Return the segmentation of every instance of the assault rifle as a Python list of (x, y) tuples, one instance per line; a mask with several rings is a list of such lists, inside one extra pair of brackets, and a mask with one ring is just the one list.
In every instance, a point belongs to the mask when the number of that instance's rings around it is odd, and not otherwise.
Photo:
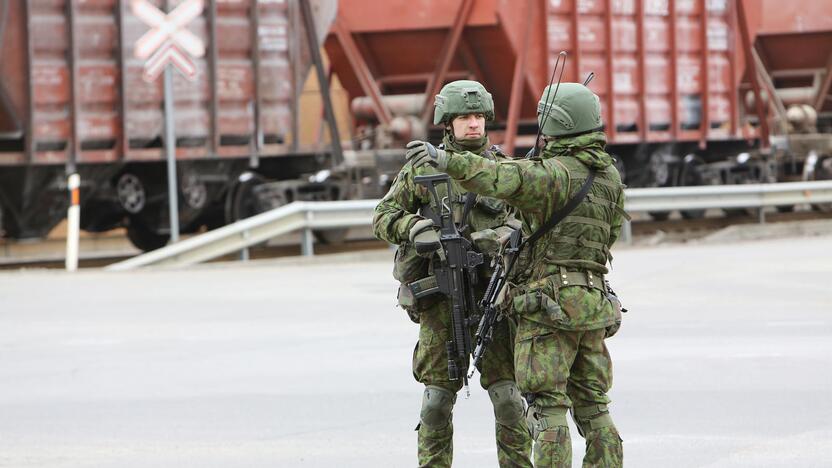
[[(464, 369), (461, 374), (466, 392), (468, 394), (468, 380), (467, 371), (471, 350), (470, 326), (479, 319), (476, 309), (477, 305), (474, 295), (474, 286), (477, 281), (477, 267), (483, 263), (483, 255), (475, 251), (470, 241), (462, 236), (453, 218), (453, 210), (448, 201), (454, 197), (450, 178), (446, 173), (414, 177), (415, 182), (426, 187), (438, 212), (431, 209), (423, 209), (423, 214), (433, 220), (435, 225), (439, 227), (440, 240), (441, 246), (438, 252), (441, 262), (434, 270), (437, 281), (436, 289), (450, 298), (452, 308), (451, 319), (451, 339), (446, 344), (449, 378), (453, 381), (460, 379), (460, 369)], [(436, 187), (444, 183), (447, 187), (447, 197), (440, 199)], [(435, 291), (413, 291), (416, 298), (433, 293)]]
[(480, 364), (486, 348), (491, 342), (493, 338), (493, 328), (499, 316), (496, 306), (496, 302), (512, 270), (521, 246), (521, 229), (515, 229), (510, 236), (507, 245), (501, 253), (493, 259), (493, 273), (479, 306), (482, 314), (475, 336), (476, 346), (472, 355), (472, 366), (468, 378), (473, 377), (474, 371)]

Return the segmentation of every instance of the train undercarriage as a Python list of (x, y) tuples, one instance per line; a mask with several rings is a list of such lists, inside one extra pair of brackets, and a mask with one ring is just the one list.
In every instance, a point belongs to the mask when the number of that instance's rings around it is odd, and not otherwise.
[[(319, 154), (261, 158), (257, 169), (249, 168), (249, 159), (199, 160), (177, 162), (180, 227), (181, 233), (193, 233), (222, 226), (295, 201), (342, 200), (349, 195), (347, 186), (329, 171), (320, 171)], [(128, 163), (124, 165), (98, 164), (79, 165), (78, 172), (81, 177), (81, 229), (90, 232), (102, 232), (124, 227), (131, 242), (142, 250), (148, 251), (164, 246), (170, 237), (167, 183), (164, 161)], [(64, 165), (56, 166), (19, 166), (5, 169), (0, 176), (0, 231), (2, 237), (21, 239), (45, 237), (65, 217), (68, 203)], [(336, 230), (315, 233), (320, 242), (337, 242), (343, 239), (345, 232)]]
[[(321, 170), (320, 156), (300, 155), (261, 159), (258, 169), (250, 168), (248, 159), (180, 161), (177, 165), (179, 196), (180, 232), (191, 233), (213, 229), (297, 201), (324, 201), (357, 198), (377, 198), (383, 195), (404, 160), (401, 148), (345, 150), (346, 162), (337, 168)], [(740, 184), (832, 179), (832, 135), (815, 133), (774, 138), (772, 149), (750, 148), (745, 141), (711, 143), (706, 153), (693, 144), (661, 144), (608, 147), (628, 187), (661, 187)], [(89, 232), (101, 232), (124, 227), (131, 242), (140, 249), (147, 251), (162, 247), (168, 242), (170, 230), (164, 161), (131, 163), (121, 166), (108, 164), (79, 166), (82, 188), (81, 228)], [(67, 200), (64, 166), (27, 166), (5, 170), (0, 181), (0, 231), (4, 237), (19, 239), (44, 237), (66, 216)], [(345, 239), (345, 229), (315, 232), (319, 242), (336, 243)], [(686, 220), (704, 216), (704, 210), (688, 210), (679, 212)], [(670, 212), (649, 213), (656, 220), (668, 219)], [(829, 205), (816, 205), (815, 210), (832, 211)], [(744, 214), (744, 210), (725, 210), (728, 215)], [(795, 207), (782, 206), (778, 210), (789, 211)]]

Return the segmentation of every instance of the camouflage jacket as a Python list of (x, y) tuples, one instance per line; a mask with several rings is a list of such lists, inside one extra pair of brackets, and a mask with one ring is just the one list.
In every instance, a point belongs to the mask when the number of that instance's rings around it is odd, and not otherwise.
[(603, 276), (607, 271), (606, 262), (612, 259), (608, 250), (618, 238), (625, 214), (623, 208), (623, 186), (612, 159), (604, 150), (606, 140), (603, 132), (594, 132), (576, 137), (558, 139), (546, 145), (541, 156), (532, 159), (495, 162), (464, 152), (450, 152), (446, 171), (466, 189), (480, 194), (505, 200), (518, 209), (524, 236), (528, 237), (545, 223), (577, 193), (588, 175), (590, 167), (596, 169), (596, 176), (588, 195), (568, 217), (522, 253), (512, 281), (519, 285), (512, 293), (514, 309), (516, 313), (541, 315), (537, 320), (558, 328), (573, 330), (586, 330), (606, 327), (614, 322), (613, 312), (604, 293)]

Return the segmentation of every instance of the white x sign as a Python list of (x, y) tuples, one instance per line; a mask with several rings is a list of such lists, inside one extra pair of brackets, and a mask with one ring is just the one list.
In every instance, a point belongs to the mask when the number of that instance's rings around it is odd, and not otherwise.
[(154, 82), (163, 71), (166, 65), (171, 64), (181, 71), (184, 76), (190, 80), (195, 80), (197, 73), (197, 67), (190, 58), (176, 47), (170, 44), (165, 44), (146, 62), (143, 77), (147, 82)]
[(201, 39), (186, 29), (187, 24), (202, 13), (204, 6), (204, 0), (186, 0), (172, 11), (166, 14), (146, 0), (131, 0), (131, 11), (141, 20), (150, 25), (152, 29), (143, 35), (136, 43), (135, 56), (141, 60), (145, 60), (169, 40), (175, 45), (180, 47), (194, 57), (204, 56), (205, 48)]

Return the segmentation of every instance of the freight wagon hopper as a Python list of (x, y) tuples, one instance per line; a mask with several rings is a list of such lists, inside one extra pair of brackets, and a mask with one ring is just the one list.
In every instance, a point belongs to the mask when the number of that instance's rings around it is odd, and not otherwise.
[(649, 162), (658, 167), (638, 185), (663, 185), (668, 177), (662, 160), (674, 152), (674, 142), (693, 149), (711, 142), (738, 141), (737, 81), (732, 79), (735, 62), (729, 3), (699, 0), (654, 1), (554, 0), (509, 1), (505, 0), (426, 2), (392, 1), (373, 7), (375, 15), (364, 15), (374, 2), (363, 0), (343, 0), (327, 46), (336, 73), (354, 98), (353, 109), (368, 125), (375, 125), (376, 143), (388, 143), (392, 138), (378, 138), (379, 134), (408, 137), (424, 134), (435, 94), (444, 82), (464, 78), (482, 80), (495, 98), (498, 122), (491, 132), (493, 139), (519, 154), (532, 145), (536, 128), (536, 103), (561, 51), (568, 52), (564, 81), (583, 81), (591, 72), (596, 75), (590, 86), (600, 97), (611, 149), (623, 158), (632, 179), (639, 177), (635, 168), (650, 169)]
[[(737, 182), (729, 176), (739, 154), (745, 156), (769, 136), (759, 127), (770, 119), (765, 107), (760, 118), (744, 99), (752, 84), (745, 77), (746, 62), (739, 22), (743, 12), (748, 12), (744, 28), (750, 44), (763, 48), (777, 37), (753, 38), (775, 31), (773, 22), (780, 21), (780, 29), (795, 27), (796, 18), (814, 14), (813, 24), (830, 25), (825, 1), (778, 2), (721, 0), (520, 0), (391, 1), (342, 0), (326, 48), (335, 72), (351, 96), (359, 137), (365, 148), (375, 148), (374, 162), (383, 169), (398, 169), (402, 162), (401, 152), (392, 152), (412, 138), (438, 138), (440, 130), (430, 126), (433, 97), (444, 83), (457, 79), (480, 79), (494, 96), (498, 121), (489, 129), (492, 139), (514, 154), (522, 154), (534, 144), (536, 101), (548, 81), (560, 51), (568, 52), (564, 81), (581, 81), (594, 72), (590, 88), (600, 96), (609, 151), (615, 155), (629, 186), (668, 186)], [(827, 68), (829, 40), (813, 53)], [(801, 50), (777, 50), (775, 55), (801, 57)], [(790, 34), (803, 35), (806, 31), (789, 29)], [(829, 78), (828, 68), (820, 74)], [(701, 211), (684, 215), (701, 216)]]
[[(136, 41), (150, 29), (132, 13), (131, 0), (3, 0), (0, 4), (0, 185), (0, 225), (6, 238), (42, 237), (65, 216), (65, 172), (78, 170), (82, 179), (82, 228), (94, 232), (126, 225), (131, 240), (145, 250), (164, 245), (169, 230), (164, 159), (162, 76), (149, 83), (142, 79), (144, 63), (133, 56)], [(186, 27), (206, 44), (206, 56), (194, 59), (198, 74), (192, 83), (174, 71), (176, 154), (178, 162), (181, 231), (221, 225), (293, 198), (336, 197), (329, 185), (294, 182), (303, 173), (313, 173), (329, 164), (293, 142), (297, 136), (298, 95), (312, 63), (298, 2), (279, 0), (220, 0), (204, 2), (204, 11)], [(310, 1), (319, 41), (325, 36), (336, 10), (335, 1)], [(282, 180), (286, 183), (255, 188), (266, 180)], [(160, 0), (148, 1), (166, 12)]]
[[(750, 65), (744, 77), (745, 101), (749, 111), (755, 113), (763, 133), (763, 141), (768, 141), (771, 145), (749, 155), (753, 158), (775, 162), (770, 178), (778, 181), (819, 180), (832, 178), (832, 83), (832, 13), (827, 2), (818, 1), (780, 2), (765, 0), (759, 9), (746, 8), (748, 21), (756, 40), (742, 55)], [(735, 177), (744, 171), (734, 171)], [(760, 181), (762, 177), (751, 178)]]

